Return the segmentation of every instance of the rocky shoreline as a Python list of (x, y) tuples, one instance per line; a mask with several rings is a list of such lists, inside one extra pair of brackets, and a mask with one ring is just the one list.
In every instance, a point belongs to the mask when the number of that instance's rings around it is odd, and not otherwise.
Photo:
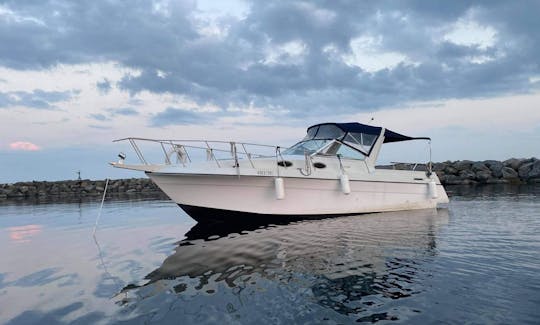
[[(513, 158), (503, 161), (488, 160), (484, 161), (471, 161), (467, 160), (442, 162), (433, 164), (433, 171), (437, 173), (443, 185), (467, 185), (490, 184), (517, 184), (540, 183), (540, 160), (536, 158), (520, 159)], [(105, 180), (86, 180), (44, 181), (21, 182), (10, 184), (0, 184), (0, 203), (10, 200), (68, 200), (76, 198), (86, 198), (101, 197), (105, 188)], [(134, 178), (132, 179), (124, 179), (110, 180), (107, 191), (107, 197), (124, 196), (130, 197), (135, 196), (166, 198), (165, 194), (148, 178)], [(399, 164), (392, 166), (386, 166), (384, 168), (411, 169), (415, 166), (408, 164)], [(426, 165), (417, 165), (416, 169), (426, 170)]]
[(443, 163), (434, 165), (433, 169), (440, 177), (442, 183), (449, 185), (455, 184), (500, 183), (540, 183), (540, 162), (537, 158), (521, 159), (512, 158), (502, 162), (491, 160), (480, 162), (462, 161), (455, 163)]
[[(84, 179), (82, 180), (46, 181), (19, 182), (11, 184), (0, 184), (0, 202), (8, 200), (37, 200), (70, 201), (77, 198), (89, 199), (102, 197), (105, 188), (106, 180), (94, 180)], [(149, 178), (133, 178), (131, 179), (122, 179), (110, 180), (107, 189), (107, 198), (116, 197), (131, 197), (135, 196), (152, 197), (167, 197)]]
[[(513, 158), (503, 161), (490, 160), (480, 161), (461, 160), (459, 161), (448, 161), (433, 164), (432, 169), (438, 176), (443, 185), (467, 185), (490, 184), (521, 184), (540, 183), (540, 159), (534, 158), (520, 159)], [(396, 164), (393, 168), (406, 170), (415, 167), (410, 164)], [(417, 165), (416, 170), (426, 170), (426, 165)]]

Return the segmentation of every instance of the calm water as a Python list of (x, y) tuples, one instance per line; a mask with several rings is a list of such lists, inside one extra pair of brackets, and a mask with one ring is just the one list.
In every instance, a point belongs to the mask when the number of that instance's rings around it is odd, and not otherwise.
[(115, 323), (239, 323), (243, 324), (338, 323), (372, 322), (387, 323), (501, 323), (538, 324), (540, 317), (540, 186), (472, 189), (454, 188), (449, 209), (363, 215), (276, 225), (240, 227), (203, 227), (198, 225), (170, 201), (106, 201), (95, 240), (91, 233), (99, 207), (98, 202), (0, 206), (0, 323), (14, 324)]

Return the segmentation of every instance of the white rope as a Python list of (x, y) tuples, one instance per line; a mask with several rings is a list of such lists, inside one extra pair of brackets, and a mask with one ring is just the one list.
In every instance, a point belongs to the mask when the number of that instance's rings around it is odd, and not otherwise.
[(95, 235), (97, 228), (101, 215), (104, 202), (108, 186), (109, 180), (107, 177), (102, 199), (101, 202), (100, 208), (97, 216), (93, 230), (93, 235), (95, 238)]
[[(96, 233), (97, 228), (101, 216), (102, 210), (108, 187), (109, 179), (108, 177), (106, 180), (103, 196), (101, 202), (100, 208), (96, 219), (93, 231), (93, 238), (95, 243), (98, 250), (98, 254), (102, 268), (107, 277), (111, 279), (116, 285), (118, 288), (119, 292), (115, 294), (110, 298), (113, 298), (123, 293), (122, 290), (123, 285), (122, 284), (117, 277), (112, 275), (108, 269), (104, 256), (103, 252), (97, 238)], [(124, 299), (127, 299), (127, 290), (124, 294)]]

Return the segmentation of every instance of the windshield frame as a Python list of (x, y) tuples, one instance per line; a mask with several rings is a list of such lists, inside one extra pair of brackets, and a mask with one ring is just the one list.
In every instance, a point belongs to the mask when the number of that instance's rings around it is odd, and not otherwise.
[[(314, 151), (307, 152), (309, 151), (305, 150), (303, 154), (308, 153), (308, 155), (313, 157), (318, 155), (323, 156), (340, 156), (345, 159), (362, 160), (369, 157), (369, 153), (367, 153), (345, 142), (338, 139), (306, 139), (308, 140), (303, 140), (297, 143), (286, 150), (282, 154), (289, 155), (300, 155), (302, 154), (290, 153), (287, 151), (291, 150), (295, 150), (295, 147), (307, 142), (316, 141), (325, 141), (325, 143)], [(338, 143), (340, 146), (344, 146), (351, 149), (356, 152), (360, 153), (362, 156), (362, 158), (356, 158), (344, 156), (341, 154), (327, 154), (322, 152), (329, 147), (334, 143)]]

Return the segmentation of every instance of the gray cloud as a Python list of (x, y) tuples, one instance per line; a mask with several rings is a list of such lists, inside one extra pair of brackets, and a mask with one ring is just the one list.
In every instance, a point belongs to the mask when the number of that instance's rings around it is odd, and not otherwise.
[[(133, 94), (143, 91), (180, 94), (201, 104), (210, 103), (223, 108), (252, 104), (270, 111), (276, 107), (288, 109), (292, 117), (321, 116), (370, 110), (414, 101), (485, 97), (534, 91), (539, 86), (529, 82), (529, 77), (540, 75), (540, 38), (537, 33), (540, 28), (540, 1), (448, 1), (443, 3), (417, 0), (401, 1), (315, 1), (311, 2), (281, 1), (274, 2), (252, 1), (246, 18), (223, 17), (214, 22), (228, 31), (222, 36), (206, 36), (197, 29), (207, 23), (197, 15), (195, 4), (191, 1), (170, 3), (166, 14), (156, 10), (152, 2), (139, 0), (127, 2), (95, 1), (74, 3), (62, 0), (31, 2), (13, 0), (4, 2), (4, 6), (23, 19), (5, 19), (0, 22), (0, 43), (13, 45), (0, 48), (0, 65), (18, 69), (33, 69), (46, 68), (61, 63), (80, 63), (112, 60), (141, 71), (138, 76), (126, 75), (117, 86)], [(416, 64), (399, 64), (393, 68), (370, 73), (356, 66), (350, 66), (327, 50), (330, 46), (343, 55), (352, 53), (351, 40), (361, 36), (377, 39), (378, 52), (398, 52)], [(496, 42), (489, 46), (455, 44), (442, 39), (441, 30), (469, 16), (482, 26), (490, 26), (496, 30)], [(199, 123), (206, 116), (191, 111), (169, 108), (151, 118), (152, 125)], [(288, 42), (302, 42), (304, 54), (296, 59), (285, 53), (275, 52)], [(106, 91), (112, 87), (107, 79), (97, 84), (98, 89)], [(267, 63), (268, 48), (276, 57), (274, 64)], [(491, 58), (480, 64), (470, 58), (484, 57)], [(0, 108), (8, 100), (0, 95)], [(34, 106), (45, 105), (36, 100)]]
[(98, 90), (101, 94), (105, 94), (109, 93), (112, 88), (112, 85), (110, 81), (106, 78), (104, 80), (96, 83), (96, 86)]
[(168, 107), (163, 111), (156, 114), (152, 116), (151, 121), (151, 126), (157, 127), (161, 127), (169, 125), (179, 125), (200, 124), (209, 122), (215, 118), (217, 114), (215, 113), (201, 112), (197, 112), (187, 109), (176, 108), (172, 107)]
[(91, 114), (87, 117), (89, 117), (95, 120), (100, 121), (104, 121), (111, 120), (108, 117), (103, 114), (99, 113), (94, 113), (96, 114)]
[(126, 107), (122, 108), (111, 108), (106, 110), (111, 113), (114, 117), (114, 115), (133, 116), (139, 115), (139, 112), (134, 109), (130, 107)]
[(61, 102), (69, 100), (79, 93), (79, 90), (71, 90), (59, 92), (60, 91), (45, 91), (40, 89), (36, 89), (31, 92), (19, 91), (8, 92), (4, 93), (0, 92), (0, 108), (5, 108), (13, 106), (23, 106), (28, 108), (49, 110), (56, 109), (55, 103)]
[(109, 130), (113, 128), (109, 126), (98, 125), (94, 125), (91, 124), (87, 126), (94, 129), (103, 130)]
[(140, 99), (134, 98), (130, 98), (128, 102), (130, 105), (139, 106), (143, 105), (144, 103), (144, 101)]
[(124, 107), (122, 108), (111, 108), (105, 109), (106, 113), (93, 113), (88, 115), (88, 117), (97, 121), (103, 122), (112, 120), (114, 117), (119, 115), (124, 116), (135, 116), (139, 114), (136, 110), (130, 107)]

